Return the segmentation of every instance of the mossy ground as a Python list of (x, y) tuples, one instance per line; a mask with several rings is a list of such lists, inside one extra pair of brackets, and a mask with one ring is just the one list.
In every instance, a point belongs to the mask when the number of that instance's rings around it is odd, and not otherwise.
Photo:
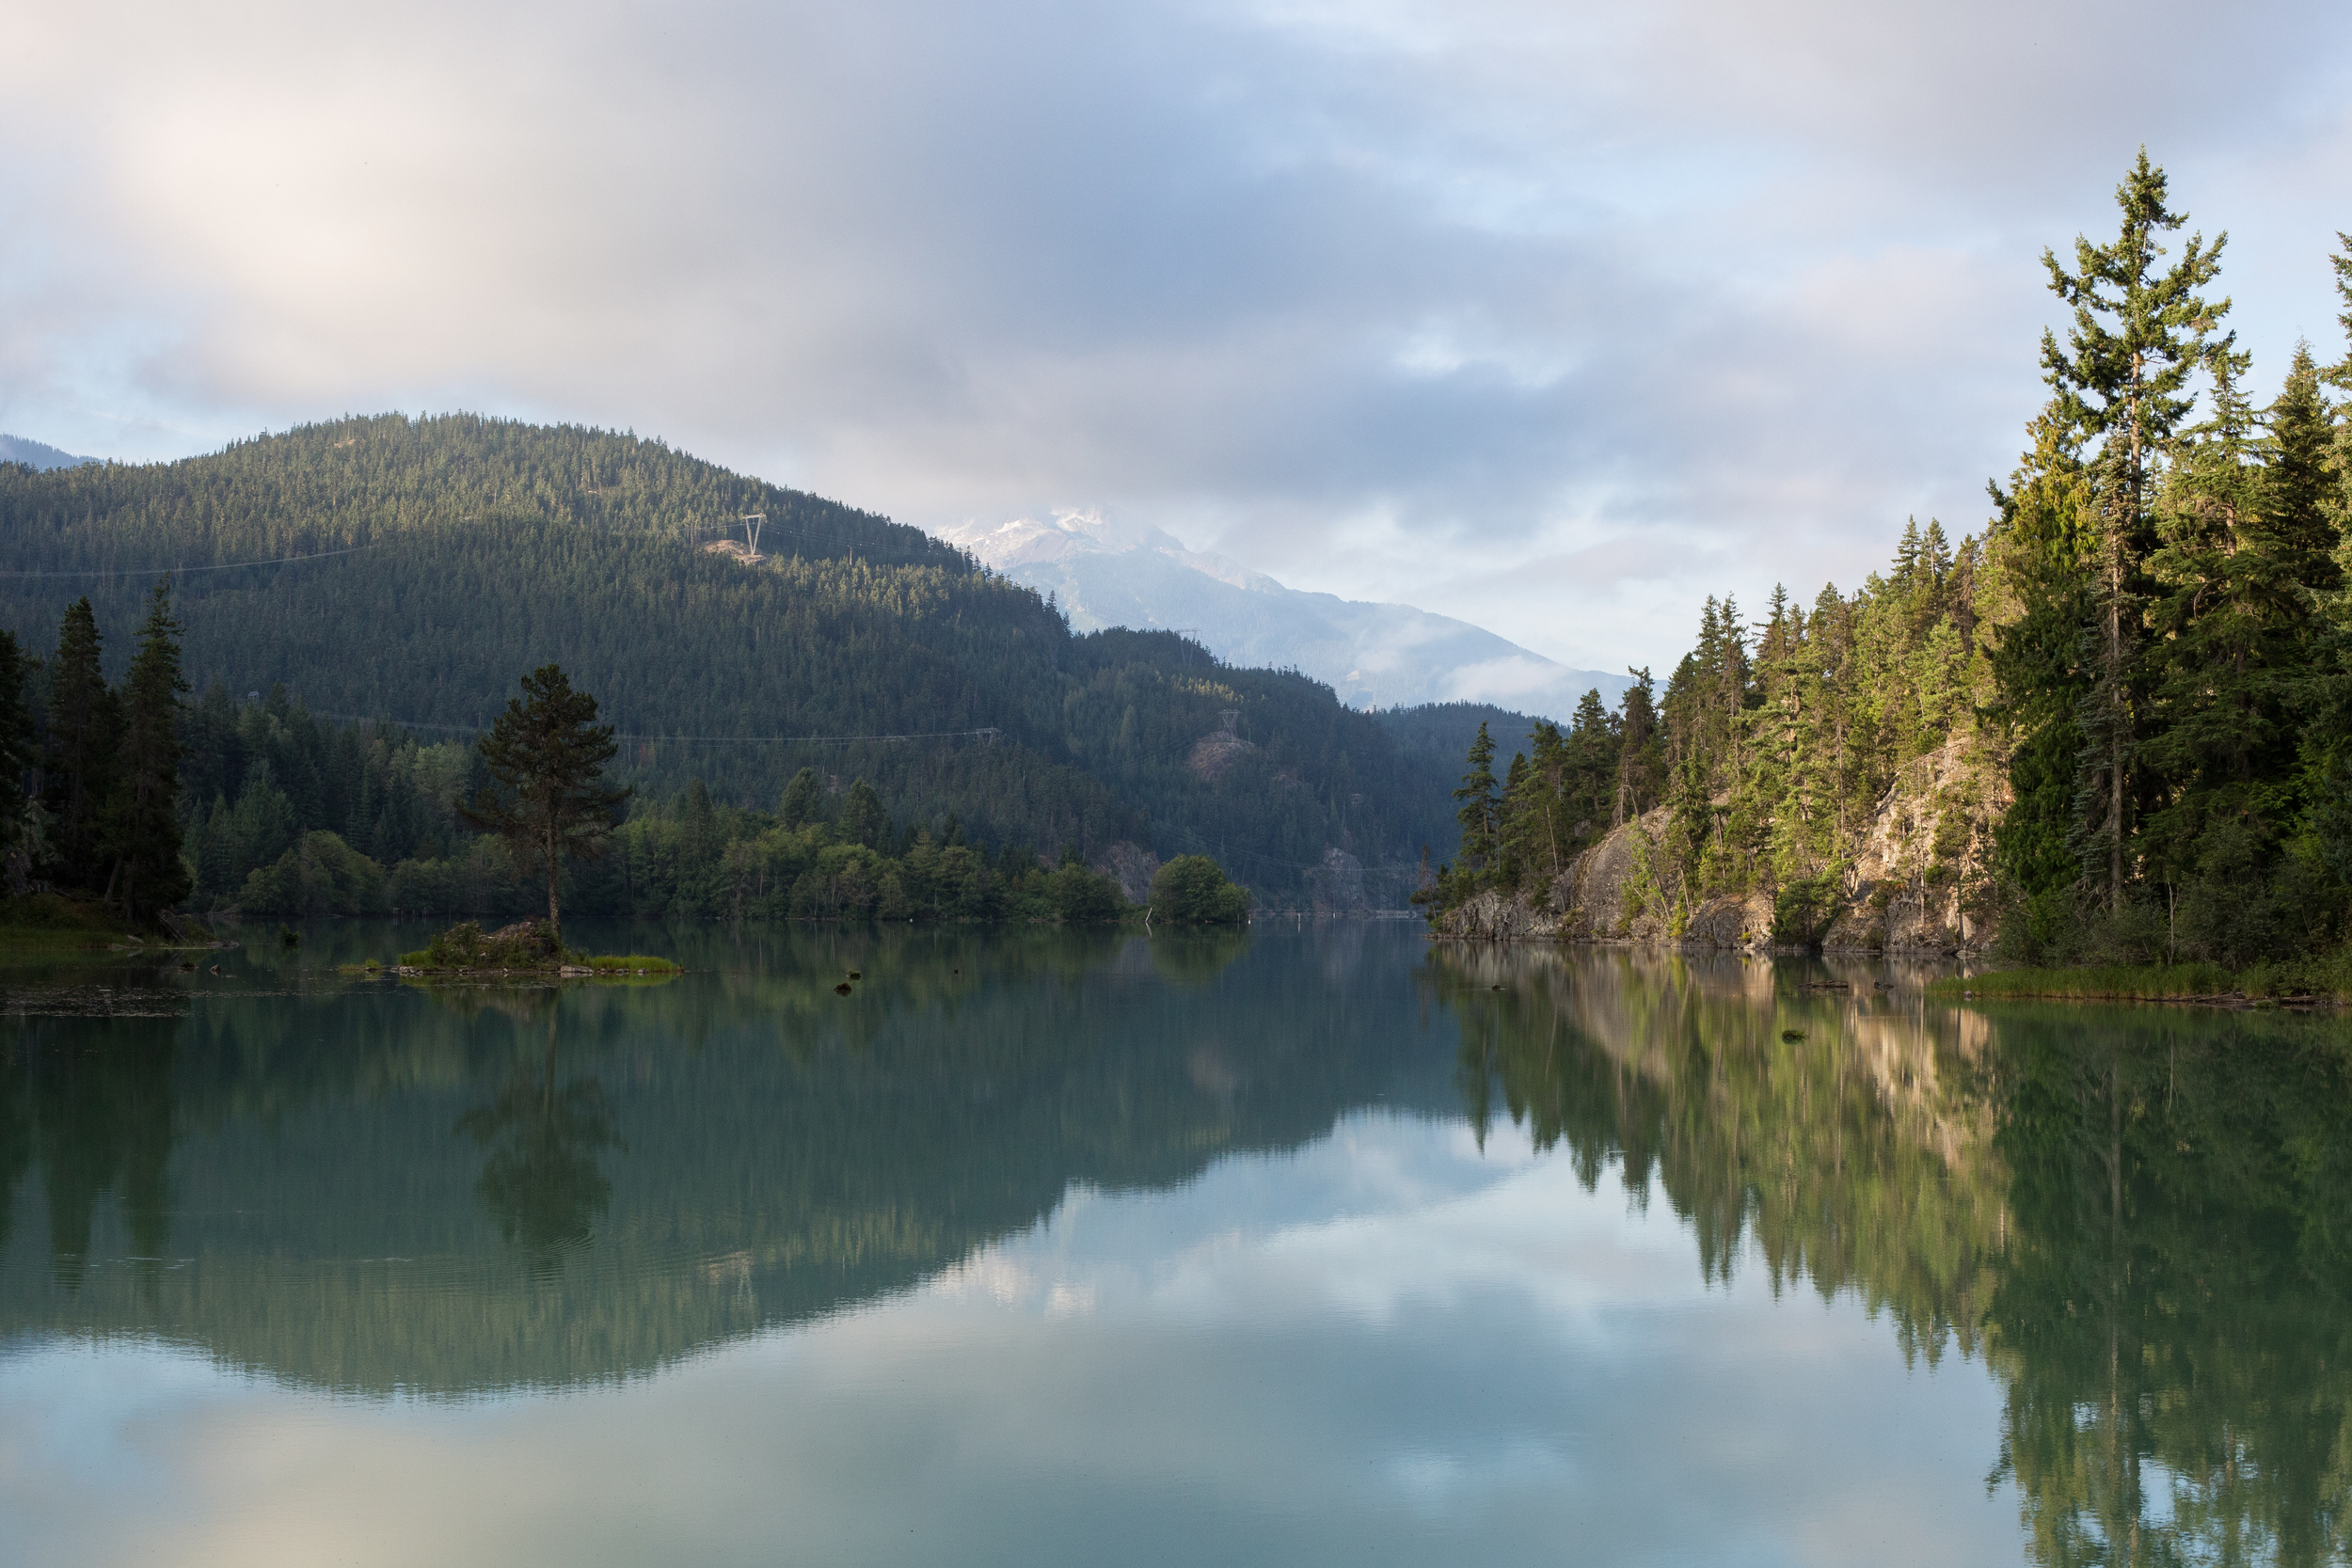
[(99, 950), (133, 943), (152, 947), (207, 946), (208, 933), (183, 921), (188, 935), (179, 935), (160, 929), (135, 930), (126, 925), (119, 913), (95, 902), (72, 899), (55, 894), (35, 894), (20, 898), (0, 898), (0, 953)]
[(2136, 966), (2110, 965), (2066, 968), (2018, 968), (1941, 979), (1930, 984), (1929, 994), (1943, 998), (2036, 998), (2195, 1002), (2352, 1002), (2352, 949), (2323, 956), (2257, 964), (2238, 969), (2210, 962)]
[[(431, 974), (561, 974), (567, 970), (586, 970), (595, 977), (652, 976), (683, 973), (674, 959), (645, 955), (589, 955), (566, 949), (547, 923), (522, 922), (485, 934), (477, 923), (468, 921), (437, 935), (428, 946), (401, 956), (396, 968)], [(361, 966), (345, 966), (345, 973), (384, 973), (385, 966), (373, 960)]]

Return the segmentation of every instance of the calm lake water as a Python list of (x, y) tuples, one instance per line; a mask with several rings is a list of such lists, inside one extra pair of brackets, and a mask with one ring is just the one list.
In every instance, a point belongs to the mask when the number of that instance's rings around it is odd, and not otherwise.
[(1266, 1563), (2342, 1563), (2352, 1500), (2352, 1025), (2278, 1014), (1929, 1005), (1917, 974), (1864, 965), (1436, 947), (1402, 925), (1275, 926), (1194, 938), (585, 927), (571, 934), (596, 948), (677, 953), (695, 972), (665, 984), (466, 990), (338, 979), (331, 964), (419, 943), (418, 929), (343, 924), (213, 961), (0, 969), (0, 1555), (12, 1564)]

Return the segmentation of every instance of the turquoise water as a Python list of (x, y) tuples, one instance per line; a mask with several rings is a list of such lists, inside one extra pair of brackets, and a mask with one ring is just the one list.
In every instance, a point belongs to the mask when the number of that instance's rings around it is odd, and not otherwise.
[(693, 972), (664, 984), (453, 990), (338, 977), (334, 963), (418, 944), (415, 931), (346, 923), (215, 960), (17, 966), (0, 974), (0, 1529), (11, 1563), (2342, 1562), (2351, 1471), (2352, 1030), (2330, 1017), (1930, 1005), (1912, 973), (1804, 962), (1434, 948), (1405, 925), (1279, 926), (1197, 938), (811, 928), (582, 927), (588, 946), (677, 954)]

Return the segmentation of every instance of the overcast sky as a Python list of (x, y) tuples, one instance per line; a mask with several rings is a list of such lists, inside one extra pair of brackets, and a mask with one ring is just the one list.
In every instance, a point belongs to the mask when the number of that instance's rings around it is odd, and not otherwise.
[(936, 528), (1084, 507), (1157, 525), (1299, 587), (1420, 604), (1580, 665), (1671, 664), (1709, 592), (1850, 585), (1885, 557), (1906, 514), (1974, 530), (2039, 398), (2040, 248), (2111, 229), (2113, 186), (2143, 140), (2199, 229), (2231, 231), (2224, 283), (2266, 386), (2298, 334), (2341, 352), (2327, 256), (2352, 217), (2352, 8), (2342, 5), (1682, 3), (1612, 6), (1481, 0), (738, 4), (0, 4), (0, 429), (100, 456), (165, 458), (342, 411), (470, 409), (636, 429), (730, 466)]

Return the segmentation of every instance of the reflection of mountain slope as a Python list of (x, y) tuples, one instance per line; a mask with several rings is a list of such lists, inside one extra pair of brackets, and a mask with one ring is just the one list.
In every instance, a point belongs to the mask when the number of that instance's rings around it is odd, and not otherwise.
[(968, 528), (948, 536), (1001, 573), (1056, 597), (1077, 631), (1115, 626), (1191, 631), (1230, 664), (1297, 669), (1329, 685), (1352, 706), (1393, 706), (1465, 700), (1489, 702), (1565, 721), (1582, 692), (1597, 686), (1612, 703), (1628, 684), (1626, 676), (1568, 669), (1470, 624), (1407, 606), (1346, 600), (1328, 594), (1298, 592), (1219, 556), (1190, 551), (1163, 531), (1071, 514), (1048, 525), (1024, 519), (993, 529)]
[[(196, 1002), (184, 1021), (149, 1021), (164, 1068), (97, 1096), (59, 1097), (97, 1021), (39, 1021), (0, 1066), (0, 1091), (39, 1150), (56, 1150), (57, 1115), (119, 1159), (78, 1179), (119, 1197), (126, 1171), (169, 1160), (169, 1233), (132, 1243), (114, 1202), (102, 1203), (89, 1259), (53, 1259), (43, 1215), (64, 1164), (42, 1156), (16, 1186), (0, 1280), (0, 1334), (151, 1332), (271, 1375), (357, 1391), (464, 1392), (639, 1375), (723, 1338), (844, 1308), (907, 1287), (1049, 1214), (1074, 1181), (1113, 1189), (1182, 1182), (1225, 1153), (1296, 1146), (1361, 1104), (1444, 1106), (1448, 1063), (1417, 1026), (1406, 966), (1392, 954), (1359, 963), (1363, 943), (1391, 934), (1352, 927), (1299, 936), (1264, 932), (1213, 975), (1167, 981), (1165, 941), (768, 932), (751, 973), (702, 974), (660, 990), (564, 992), (549, 1127), (585, 1097), (609, 1109), (612, 1126), (554, 1163), (575, 1193), (607, 1182), (592, 1241), (570, 1250), (511, 1233), (528, 1151), (547, 1033), (546, 993), (484, 1000), (377, 987), (302, 1003), (280, 997)], [(846, 1003), (830, 989), (847, 966), (868, 975)]]

